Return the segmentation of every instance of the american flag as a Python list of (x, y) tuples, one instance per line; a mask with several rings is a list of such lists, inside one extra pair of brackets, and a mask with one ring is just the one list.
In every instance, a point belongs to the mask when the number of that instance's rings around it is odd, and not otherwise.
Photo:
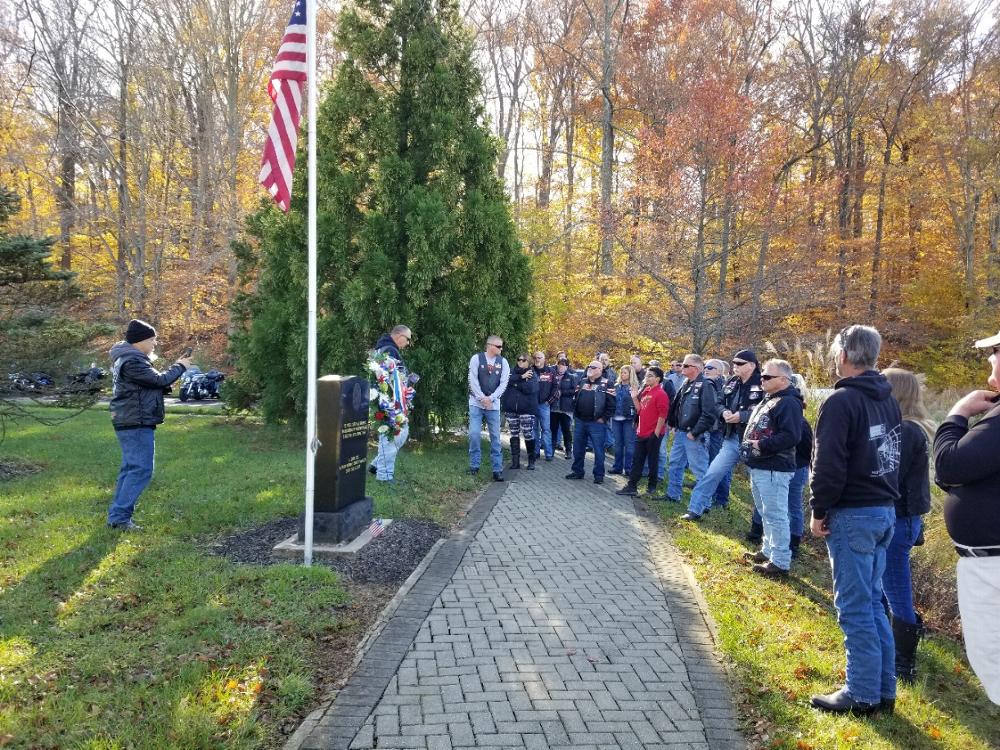
[(296, 0), (291, 16), (279, 49), (268, 85), (268, 92), (274, 104), (261, 164), (259, 181), (270, 193), (281, 210), (287, 213), (289, 208), (298, 132), (304, 87), (307, 77), (306, 47), (307, 43), (306, 14), (306, 0)]
[(381, 518), (375, 518), (369, 526), (368, 530), (372, 538), (376, 538), (382, 534), (385, 530), (385, 527)]

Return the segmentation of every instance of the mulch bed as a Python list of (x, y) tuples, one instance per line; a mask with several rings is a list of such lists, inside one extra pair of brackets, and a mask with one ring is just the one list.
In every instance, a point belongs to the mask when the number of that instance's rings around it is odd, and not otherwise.
[[(431, 521), (406, 519), (393, 520), (382, 535), (371, 542), (354, 555), (330, 560), (316, 559), (316, 563), (328, 566), (343, 575), (347, 580), (357, 583), (388, 584), (400, 584), (412, 573), (437, 540), (449, 534), (447, 529)], [(286, 558), (275, 558), (272, 553), (273, 546), (297, 532), (298, 518), (283, 518), (217, 540), (210, 548), (211, 552), (237, 563), (264, 565), (289, 562)]]
[(0, 481), (7, 481), (30, 475), (41, 471), (41, 467), (27, 462), (5, 459), (0, 459)]

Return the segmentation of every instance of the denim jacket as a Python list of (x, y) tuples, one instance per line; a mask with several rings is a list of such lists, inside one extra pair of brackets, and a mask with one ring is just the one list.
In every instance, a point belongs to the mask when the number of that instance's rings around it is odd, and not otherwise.
[(627, 420), (634, 420), (636, 413), (635, 406), (631, 394), (630, 385), (619, 383), (616, 387), (616, 397), (614, 419), (624, 418)]

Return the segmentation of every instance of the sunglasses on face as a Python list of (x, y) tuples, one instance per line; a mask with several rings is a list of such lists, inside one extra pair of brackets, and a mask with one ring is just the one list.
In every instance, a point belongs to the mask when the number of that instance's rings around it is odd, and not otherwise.
[(706, 365), (704, 369), (707, 370), (715, 370), (718, 369), (714, 366), (710, 365)]
[(529, 361), (526, 359), (528, 358), (520, 357), (516, 360), (519, 362), (525, 362)]
[(734, 361), (736, 360), (732, 361), (732, 366), (736, 367), (742, 366), (748, 363), (744, 361)]
[(777, 375), (761, 374), (761, 381), (769, 381), (773, 379), (784, 377), (784, 375)]
[(685, 369), (693, 368), (697, 367), (693, 364), (683, 364), (681, 369)]

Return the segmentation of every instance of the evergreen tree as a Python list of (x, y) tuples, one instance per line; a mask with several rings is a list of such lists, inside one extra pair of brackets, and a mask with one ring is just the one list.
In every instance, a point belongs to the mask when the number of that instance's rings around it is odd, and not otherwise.
[[(319, 372), (358, 373), (374, 340), (394, 324), (405, 323), (413, 329), (416, 343), (405, 352), (408, 366), (421, 375), (414, 426), (425, 427), (430, 412), (446, 422), (464, 411), (467, 400), (466, 371), (468, 360), (491, 332), (505, 337), (511, 350), (524, 345), (530, 326), (530, 265), (519, 246), (502, 183), (496, 174), (497, 146), (484, 126), (479, 94), (481, 82), (471, 58), (471, 44), (453, 0), (360, 0), (342, 13), (337, 41), (346, 58), (321, 104), (317, 127), (318, 166)], [(242, 325), (233, 340), (241, 371), (235, 387), (260, 394), (268, 418), (304, 414), (306, 355), (306, 159), (300, 156), (295, 178), (296, 193), (287, 217), (269, 206), (250, 218), (249, 229), (256, 242), (237, 248), (245, 280), (256, 279), (256, 288), (236, 301), (236, 318)]]

